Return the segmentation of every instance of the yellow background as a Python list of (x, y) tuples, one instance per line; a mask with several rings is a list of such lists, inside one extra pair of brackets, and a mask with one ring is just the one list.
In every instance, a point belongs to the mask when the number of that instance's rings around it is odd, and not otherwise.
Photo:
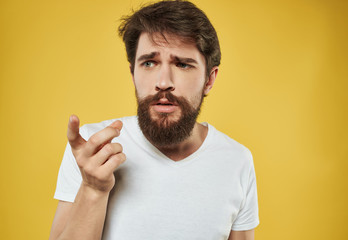
[[(205, 102), (200, 121), (206, 121), (248, 147), (253, 153), (258, 184), (260, 219), (261, 223), (256, 231), (256, 239), (262, 240), (327, 239), (347, 239), (346, 226), (348, 217), (347, 168), (348, 146), (347, 81), (348, 73), (347, 28), (348, 1), (319, 0), (249, 1), (196, 0), (196, 4), (206, 12), (218, 32), (222, 50), (222, 62), (215, 86)], [(1, 210), (0, 239), (47, 239), (57, 203), (53, 198), (58, 170), (66, 143), (66, 128), (69, 115), (75, 112), (81, 119), (82, 123), (98, 122), (107, 119), (135, 114), (136, 106), (133, 88), (123, 45), (117, 34), (118, 19), (129, 12), (132, 7), (137, 8), (142, 1), (109, 0), (95, 1), (2, 0), (0, 4), (1, 32), (0, 42), (1, 80), (0, 91), (1, 161), (0, 174)]]

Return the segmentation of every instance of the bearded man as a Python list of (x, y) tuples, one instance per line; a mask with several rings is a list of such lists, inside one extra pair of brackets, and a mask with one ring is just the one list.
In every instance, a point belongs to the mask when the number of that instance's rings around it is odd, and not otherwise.
[(245, 240), (254, 240), (254, 229), (259, 223), (255, 174), (252, 157), (248, 149), (217, 130), (210, 124), (196, 122), (204, 98), (211, 89), (217, 76), (221, 55), (217, 35), (206, 15), (193, 4), (186, 1), (162, 1), (142, 8), (124, 19), (118, 30), (125, 43), (132, 78), (136, 91), (138, 106), (138, 116), (127, 117), (85, 125), (79, 129), (79, 119), (74, 114), (70, 117), (68, 128), (68, 143), (60, 169), (55, 197), (59, 201), (52, 227), (50, 239), (115, 239), (186, 240), (199, 239), (218, 240), (222, 239)]

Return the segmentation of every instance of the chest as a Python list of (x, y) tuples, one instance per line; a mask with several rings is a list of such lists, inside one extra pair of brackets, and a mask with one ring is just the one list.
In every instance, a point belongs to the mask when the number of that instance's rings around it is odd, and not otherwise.
[(159, 159), (153, 159), (149, 156), (143, 157), (130, 154), (126, 164), (116, 172), (116, 185), (110, 196), (104, 234), (104, 239), (111, 239), (119, 237), (123, 239), (210, 239), (227, 239), (233, 222), (237, 215), (243, 200), (243, 191), (240, 183), (239, 170), (230, 165), (225, 160), (208, 158), (198, 159), (194, 162), (178, 167), (165, 164), (158, 164)]

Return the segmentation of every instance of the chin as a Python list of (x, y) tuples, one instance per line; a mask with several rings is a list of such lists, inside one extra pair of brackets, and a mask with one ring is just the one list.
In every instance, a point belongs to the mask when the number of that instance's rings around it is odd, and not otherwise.
[(164, 113), (151, 111), (150, 115), (153, 122), (156, 122), (158, 126), (167, 127), (180, 121), (181, 115), (180, 113)]

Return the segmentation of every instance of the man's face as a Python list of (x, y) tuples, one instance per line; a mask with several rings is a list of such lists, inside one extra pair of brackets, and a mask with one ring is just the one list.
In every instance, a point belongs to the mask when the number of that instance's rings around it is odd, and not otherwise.
[(183, 42), (179, 37), (171, 35), (165, 35), (166, 39), (159, 34), (155, 34), (151, 37), (148, 33), (142, 33), (139, 39), (134, 65), (133, 81), (135, 85), (138, 102), (138, 110), (139, 124), (145, 136), (158, 146), (169, 145), (179, 143), (188, 137), (191, 133), (197, 118), (202, 100), (204, 95), (208, 93), (212, 85), (212, 83), (206, 75), (204, 56), (199, 52), (194, 43)]

